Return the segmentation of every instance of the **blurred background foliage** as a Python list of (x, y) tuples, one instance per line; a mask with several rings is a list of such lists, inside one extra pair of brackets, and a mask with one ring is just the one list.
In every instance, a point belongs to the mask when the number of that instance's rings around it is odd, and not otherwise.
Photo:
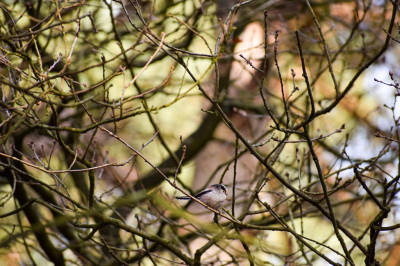
[[(1, 129), (0, 148), (0, 265), (7, 265), (230, 265), (400, 265), (399, 247), (398, 182), (400, 177), (399, 118), (397, 98), (400, 94), (398, 0), (289, 0), (139, 1), (135, 0), (99, 1), (5, 1), (0, 2), (0, 125)], [(176, 202), (174, 195), (193, 194), (215, 183), (224, 183), (228, 188), (228, 199), (218, 216), (197, 203)]]

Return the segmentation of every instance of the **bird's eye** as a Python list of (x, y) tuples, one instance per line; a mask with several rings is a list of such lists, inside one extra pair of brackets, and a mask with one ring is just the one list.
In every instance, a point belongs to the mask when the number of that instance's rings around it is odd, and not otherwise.
[(221, 190), (225, 193), (223, 194), (227, 194), (226, 188), (222, 186), (221, 185)]

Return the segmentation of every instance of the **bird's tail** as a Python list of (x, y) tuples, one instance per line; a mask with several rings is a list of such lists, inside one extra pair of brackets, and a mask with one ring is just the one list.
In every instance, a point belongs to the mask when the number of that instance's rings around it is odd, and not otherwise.
[(191, 198), (187, 196), (181, 196), (179, 197), (175, 197), (176, 199), (181, 200), (190, 200)]

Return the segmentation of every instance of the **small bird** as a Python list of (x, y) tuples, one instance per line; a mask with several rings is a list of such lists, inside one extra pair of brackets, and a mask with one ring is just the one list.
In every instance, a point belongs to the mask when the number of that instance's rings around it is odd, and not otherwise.
[[(204, 190), (195, 195), (194, 197), (198, 199), (210, 207), (214, 209), (219, 209), (223, 204), (227, 196), (227, 191), (226, 187), (222, 184), (215, 184), (208, 187)], [(182, 196), (180, 197), (176, 197), (176, 199), (181, 200), (191, 200), (191, 198), (187, 196)]]

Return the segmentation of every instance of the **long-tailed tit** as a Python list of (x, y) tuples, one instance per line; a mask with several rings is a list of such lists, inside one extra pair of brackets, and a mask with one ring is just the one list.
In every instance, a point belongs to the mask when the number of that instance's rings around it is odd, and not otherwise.
[[(223, 204), (227, 196), (227, 191), (226, 187), (222, 184), (215, 184), (208, 187), (204, 190), (195, 195), (194, 197), (198, 199), (210, 207), (214, 209), (219, 209)], [(182, 196), (180, 197), (176, 197), (176, 199), (183, 200), (191, 200), (191, 198), (187, 196)]]

